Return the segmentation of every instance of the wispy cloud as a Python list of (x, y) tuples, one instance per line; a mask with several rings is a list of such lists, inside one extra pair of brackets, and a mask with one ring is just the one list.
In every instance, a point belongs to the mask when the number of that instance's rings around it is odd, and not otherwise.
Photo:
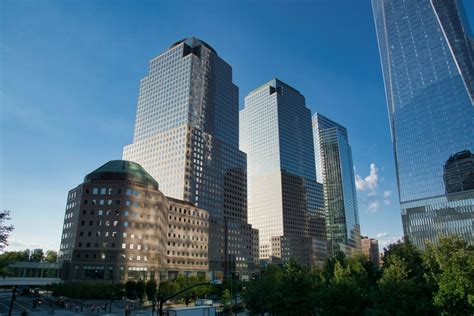
[(371, 213), (375, 213), (379, 210), (380, 204), (378, 200), (374, 200), (370, 202), (369, 201), (368, 208), (368, 212)]
[(389, 189), (388, 191), (384, 191), (383, 194), (383, 198), (385, 206), (386, 205), (390, 205), (391, 203), (391, 198), (390, 200), (392, 193)]
[(369, 196), (374, 196), (377, 194), (376, 189), (377, 191), (378, 179), (379, 181), (378, 169), (375, 163), (371, 163), (369, 175), (363, 178), (359, 175), (356, 175), (355, 179), (356, 185), (357, 190), (367, 192)]
[(45, 250), (45, 251), (51, 249), (55, 249), (55, 247), (51, 245), (36, 242), (32, 240), (31, 241), (27, 241), (20, 239), (14, 238), (16, 237), (11, 236), (9, 239), (9, 244), (6, 250), (9, 251), (15, 251), (29, 249), (37, 249), (37, 248)]
[(379, 249), (380, 252), (383, 252), (383, 249), (387, 247), (391, 244), (396, 243), (401, 240), (402, 240), (403, 236), (391, 236), (391, 234), (387, 234), (387, 235), (382, 237), (378, 237)]

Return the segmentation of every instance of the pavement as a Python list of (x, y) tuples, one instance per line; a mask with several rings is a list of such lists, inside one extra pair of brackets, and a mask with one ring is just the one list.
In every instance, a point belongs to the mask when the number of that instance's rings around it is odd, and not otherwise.
[[(13, 303), (12, 316), (21, 316), (24, 311), (28, 312), (28, 316), (41, 316), (45, 315), (64, 316), (125, 316), (124, 308), (129, 303), (122, 301), (117, 301), (113, 303), (111, 313), (107, 312), (100, 308), (95, 309), (95, 311), (91, 312), (91, 305), (100, 306), (111, 303), (109, 301), (100, 301), (88, 300), (83, 302), (89, 306), (83, 306), (82, 313), (79, 307), (77, 314), (75, 306), (68, 308), (61, 307), (54, 305), (52, 311), (48, 303), (50, 297), (42, 297), (44, 303), (33, 307), (33, 301), (37, 297), (29, 296), (20, 296), (18, 295)], [(7, 316), (9, 310), (11, 299), (11, 291), (0, 291), (0, 316)], [(142, 308), (131, 308), (131, 316), (151, 316), (151, 308), (144, 309)]]

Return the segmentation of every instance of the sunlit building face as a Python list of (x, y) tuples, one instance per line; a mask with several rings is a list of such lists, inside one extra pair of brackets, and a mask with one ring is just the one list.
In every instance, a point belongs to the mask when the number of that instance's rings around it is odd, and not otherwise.
[[(427, 0), (408, 1), (390, 0), (372, 0), (387, 100), (396, 165), (404, 231), (418, 247), (423, 248), (426, 240), (436, 241), (440, 234), (456, 234), (474, 243), (474, 191), (468, 186), (454, 183), (460, 181), (470, 182), (463, 176), (470, 176), (469, 172), (461, 176), (456, 170), (460, 165), (453, 160), (462, 153), (469, 155), (474, 152), (474, 45), (461, 1)], [(460, 190), (452, 188), (465, 188)]]

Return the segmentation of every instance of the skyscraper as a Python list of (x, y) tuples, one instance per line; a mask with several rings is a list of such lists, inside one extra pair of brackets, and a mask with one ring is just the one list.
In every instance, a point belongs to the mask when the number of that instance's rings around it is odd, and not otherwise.
[(474, 240), (474, 190), (467, 189), (450, 193), (452, 188), (464, 187), (452, 182), (462, 178), (448, 173), (453, 172), (453, 157), (462, 152), (474, 152), (474, 43), (460, 0), (420, 0), (412, 1), (390, 0), (373, 0), (372, 2), (387, 100), (390, 125), (396, 164), (399, 194), (404, 232), (419, 248), (423, 250), (426, 239), (435, 242), (440, 234), (457, 234), (473, 244)]
[(327, 118), (319, 113), (315, 113), (312, 120), (315, 154), (315, 159), (317, 174), (317, 181), (323, 182), (324, 192), (324, 201), (326, 214), (327, 236), (332, 252), (341, 251), (347, 254), (350, 254), (361, 250), (360, 238), (360, 228), (352, 156), (352, 152), (349, 143), (347, 129), (339, 124)]
[(192, 203), (210, 213), (210, 224), (209, 263), (211, 271), (228, 274), (248, 271), (252, 266), (252, 239), (255, 234), (247, 223), (246, 179), (246, 155), (238, 150), (238, 88), (232, 81), (232, 68), (217, 53), (210, 45), (192, 37), (175, 43), (164, 52), (150, 61), (149, 72), (141, 81), (133, 142), (124, 148), (123, 158), (140, 163), (160, 184), (162, 190), (165, 195)]
[(313, 149), (310, 110), (306, 108), (304, 97), (298, 91), (277, 79), (273, 79), (249, 93), (245, 99), (245, 107), (240, 113), (240, 149), (247, 153), (248, 169), (248, 199), (249, 221), (254, 227), (259, 229), (260, 247), (260, 259), (284, 261), (294, 258), (304, 265), (320, 264), (326, 255), (325, 226), (322, 193), (322, 185), (316, 182)]

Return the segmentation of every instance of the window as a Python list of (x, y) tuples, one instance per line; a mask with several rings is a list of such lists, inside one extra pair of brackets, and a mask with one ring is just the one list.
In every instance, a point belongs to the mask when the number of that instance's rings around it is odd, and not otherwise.
[(100, 193), (102, 195), (106, 194), (106, 188), (101, 188)]
[(128, 223), (126, 220), (123, 224), (123, 227), (128, 227)]
[(103, 210), (98, 210), (98, 215), (101, 216), (103, 215)]
[(93, 188), (92, 192), (94, 193), (92, 194), (98, 194), (99, 191), (98, 188)]
[(126, 249), (126, 244), (124, 243), (122, 243), (122, 249)]

